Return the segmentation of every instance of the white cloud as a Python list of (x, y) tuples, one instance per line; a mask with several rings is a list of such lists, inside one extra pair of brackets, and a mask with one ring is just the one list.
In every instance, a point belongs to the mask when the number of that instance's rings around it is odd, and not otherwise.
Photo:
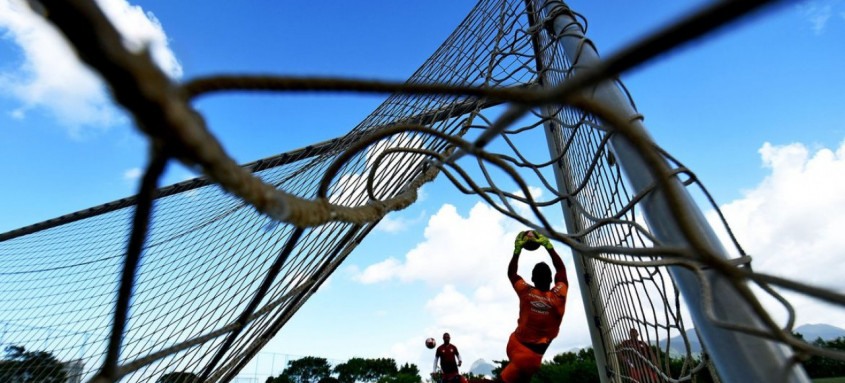
[(376, 230), (382, 231), (390, 233), (394, 233), (402, 231), (408, 226), (408, 220), (402, 217), (393, 218), (390, 214), (381, 220), (376, 228)]
[[(80, 62), (58, 30), (42, 18), (34, 13), (21, 0), (0, 0), (0, 31), (4, 31), (3, 37), (20, 47), (23, 61), (13, 70), (0, 72), (0, 87), (6, 90), (7, 95), (20, 101), (22, 105), (11, 113), (19, 118), (25, 118), (26, 113), (35, 110), (45, 110), (67, 127), (73, 136), (85, 134), (92, 128), (101, 130), (120, 122), (123, 118), (110, 100), (100, 79)], [(159, 21), (150, 13), (146, 13), (138, 6), (129, 5), (125, 0), (100, 0), (99, 4), (110, 19), (125, 36), (127, 46), (136, 49), (148, 43), (155, 60), (170, 76), (179, 77), (182, 73), (182, 68), (169, 48), (167, 38)]]
[(797, 5), (798, 10), (805, 19), (810, 22), (813, 30), (817, 35), (822, 33), (833, 14), (833, 8), (840, 1), (836, 0), (819, 0), (815, 1), (809, 1), (803, 2)]
[(125, 45), (134, 52), (139, 52), (148, 47), (154, 60), (164, 72), (173, 78), (180, 78), (183, 74), (183, 68), (169, 47), (169, 41), (160, 22), (152, 12), (144, 11), (141, 6), (131, 5), (125, 0), (98, 0), (98, 4), (102, 7), (104, 12), (125, 38)]
[[(845, 282), (841, 277), (845, 269), (842, 262), (845, 251), (845, 237), (842, 232), (845, 222), (845, 161), (845, 141), (836, 149), (820, 148), (811, 153), (805, 145), (799, 143), (777, 146), (767, 143), (759, 150), (764, 165), (772, 172), (752, 189), (744, 192), (744, 197), (720, 207), (740, 243), (753, 258), (754, 270), (824, 287), (837, 291), (845, 291)], [(841, 309), (833, 310), (806, 298), (789, 294), (790, 298), (798, 308), (799, 324), (810, 322), (824, 322), (845, 327), (845, 316)], [(716, 228), (715, 214), (711, 211), (707, 216)]]
[(136, 167), (127, 170), (124, 172), (123, 177), (124, 179), (129, 181), (133, 181), (137, 180), (142, 176), (143, 172), (141, 168)]
[[(381, 262), (370, 266), (353, 278), (362, 283), (369, 284), (387, 281), (400, 270), (401, 266), (400, 262), (394, 258), (389, 258)], [(350, 268), (349, 270), (354, 270)]]
[(9, 116), (16, 120), (20, 120), (24, 119), (25, 115), (25, 111), (21, 109), (17, 109), (9, 112)]
[[(409, 158), (397, 153), (382, 156), (386, 151), (399, 148), (422, 148), (424, 143), (421, 136), (412, 135), (407, 133), (402, 133), (376, 142), (367, 147), (364, 157), (363, 169), (357, 172), (344, 173), (330, 186), (328, 198), (330, 203), (346, 206), (358, 206), (369, 200), (367, 189), (368, 178), (374, 170), (372, 188), (376, 199), (385, 198), (386, 190), (393, 190), (396, 182), (394, 178), (397, 174), (406, 169), (416, 169), (426, 158), (417, 154)], [(379, 168), (375, 168), (375, 161), (380, 158)], [(418, 193), (418, 202), (420, 197)]]
[(417, 192), (418, 194), (417, 202), (419, 203), (424, 202), (429, 198), (428, 194), (426, 190), (426, 185), (423, 185), (423, 186), (419, 188)]
[(425, 241), (419, 244), (407, 254), (404, 263), (399, 264), (394, 260), (390, 259), (368, 267), (364, 272), (381, 270), (390, 273), (377, 280), (383, 280), (395, 277), (403, 281), (422, 281), (439, 285), (460, 279), (474, 284), (487, 279), (489, 275), (501, 274), (502, 270), (497, 270), (496, 262), (491, 262), (491, 257), (509, 255), (509, 248), (512, 244), (512, 235), (508, 235), (503, 227), (504, 219), (501, 214), (479, 202), (471, 210), (467, 218), (461, 217), (453, 205), (445, 205), (431, 217), (424, 233)]
[(422, 211), (418, 217), (409, 219), (402, 216), (397, 212), (390, 213), (382, 219), (377, 226), (376, 230), (389, 233), (396, 233), (404, 231), (409, 227), (421, 221), (426, 216), (426, 212)]

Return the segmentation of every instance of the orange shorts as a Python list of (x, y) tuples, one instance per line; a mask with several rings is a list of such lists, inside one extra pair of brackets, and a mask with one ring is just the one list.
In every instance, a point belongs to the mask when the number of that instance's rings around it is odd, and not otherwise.
[(506, 350), (509, 360), (508, 364), (501, 373), (502, 380), (506, 383), (528, 383), (541, 366), (543, 355), (532, 350), (516, 339), (515, 334), (512, 333), (509, 339)]

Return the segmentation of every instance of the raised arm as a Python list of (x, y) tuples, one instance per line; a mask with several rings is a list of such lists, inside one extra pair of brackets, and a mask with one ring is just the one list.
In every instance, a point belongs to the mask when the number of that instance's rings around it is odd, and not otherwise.
[(521, 232), (517, 234), (515, 241), (514, 248), (512, 257), (508, 266), (508, 277), (512, 284), (516, 282), (520, 278), (517, 273), (518, 269), (518, 262), (520, 253), (522, 249), (522, 246), (525, 242), (524, 236), (525, 232)]
[(568, 280), (565, 266), (561, 258), (554, 248), (550, 240), (546, 237), (540, 234), (535, 234), (538, 238), (537, 240), (542, 246), (546, 248), (552, 260), (553, 265), (555, 269), (555, 275), (554, 279), (556, 283), (558, 282), (562, 282), (568, 285)]
[(568, 281), (566, 269), (562, 260), (554, 248), (547, 248), (549, 254), (552, 259), (552, 262), (555, 269), (555, 282), (562, 282), (568, 285)]

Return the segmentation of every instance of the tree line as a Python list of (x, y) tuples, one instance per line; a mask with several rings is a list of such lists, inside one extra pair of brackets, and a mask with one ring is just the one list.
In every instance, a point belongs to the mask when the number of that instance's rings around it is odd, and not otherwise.
[[(601, 383), (599, 368), (592, 348), (586, 348), (575, 352), (566, 352), (555, 355), (552, 359), (542, 363), (538, 372), (533, 377), (530, 383), (557, 383), (564, 382)], [(671, 372), (669, 375), (676, 376), (689, 372), (691, 366), (699, 364), (700, 359), (694, 358), (690, 359), (682, 358), (669, 358), (656, 347), (652, 346), (653, 354), (662, 356), (660, 360), (666, 361)], [(711, 383), (715, 382), (706, 368), (697, 373), (693, 381), (697, 383)], [(503, 368), (507, 365), (508, 361), (493, 361), (500, 366), (493, 370), (494, 378), (498, 377)]]
[(412, 383), (417, 383), (421, 381), (419, 369), (415, 364), (405, 363), (399, 367), (393, 358), (352, 358), (345, 362), (332, 367), (325, 358), (309, 356), (300, 359), (289, 361), (287, 367), (280, 375), (268, 378), (265, 383)]
[[(808, 375), (814, 379), (822, 378), (839, 377), (845, 376), (845, 361), (821, 357), (822, 356), (812, 356), (803, 361), (802, 363)], [(818, 338), (810, 344), (823, 348), (845, 352), (845, 336), (828, 341)], [(795, 334), (799, 337), (804, 338), (799, 334)]]
[[(439, 380), (436, 375), (428, 379), (420, 378), (418, 367), (412, 363), (398, 367), (393, 359), (387, 358), (371, 359), (353, 358), (332, 368), (325, 358), (308, 357), (287, 362), (288, 366), (280, 375), (268, 378), (264, 383), (416, 383)], [(600, 377), (593, 349), (588, 348), (573, 352), (567, 352), (555, 355), (551, 360), (544, 361), (539, 370), (532, 379), (532, 383), (553, 383), (566, 382), (599, 383)], [(501, 372), (508, 363), (508, 360), (494, 361), (493, 377), (489, 377), (469, 373), (463, 374), (470, 383), (490, 383), (496, 381)], [(691, 363), (681, 358), (670, 358), (670, 367), (676, 377), (684, 369), (688, 370)], [(712, 383), (708, 372), (704, 371), (697, 375), (697, 383)]]
[(64, 363), (55, 358), (51, 353), (43, 351), (28, 351), (22, 346), (11, 345), (4, 348), (5, 353), (4, 357), (0, 362), (0, 382), (9, 383), (66, 383), (69, 377)]
[[(295, 360), (289, 361), (287, 366), (279, 375), (269, 377), (264, 383), (416, 383), (436, 381), (438, 376), (422, 379), (418, 366), (408, 363), (398, 365), (393, 358), (353, 358), (332, 367), (328, 360), (320, 357), (308, 356)], [(67, 365), (47, 351), (28, 351), (23, 346), (6, 346), (4, 358), (0, 360), (0, 382), (17, 383), (64, 383), (69, 380)], [(554, 383), (566, 381), (589, 383), (600, 383), (599, 371), (592, 347), (577, 351), (557, 354), (550, 360), (544, 361), (531, 383)], [(845, 376), (845, 361), (813, 356), (802, 361), (807, 374), (814, 379)], [(699, 359), (669, 358), (656, 347), (652, 346), (655, 353), (668, 364), (671, 376), (677, 377), (699, 363)], [(170, 372), (158, 378), (155, 383), (199, 383), (199, 376), (190, 372)], [(489, 383), (497, 378), (509, 361), (494, 361), (493, 378), (469, 373), (464, 374), (470, 383)], [(810, 343), (816, 346), (845, 352), (845, 336), (829, 341), (818, 339)], [(706, 368), (695, 376), (696, 383), (714, 382)]]

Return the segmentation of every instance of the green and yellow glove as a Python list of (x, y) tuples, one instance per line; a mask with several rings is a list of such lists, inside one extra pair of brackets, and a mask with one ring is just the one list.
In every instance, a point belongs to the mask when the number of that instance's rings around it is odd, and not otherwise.
[(522, 231), (524, 232), (519, 232), (516, 237), (514, 244), (514, 254), (516, 254), (520, 252), (523, 246), (527, 240), (524, 237), (524, 236), (526, 232)]
[(542, 246), (547, 249), (553, 249), (553, 245), (548, 237), (538, 233), (535, 231), (534, 233), (536, 238), (535, 241), (539, 243)]

